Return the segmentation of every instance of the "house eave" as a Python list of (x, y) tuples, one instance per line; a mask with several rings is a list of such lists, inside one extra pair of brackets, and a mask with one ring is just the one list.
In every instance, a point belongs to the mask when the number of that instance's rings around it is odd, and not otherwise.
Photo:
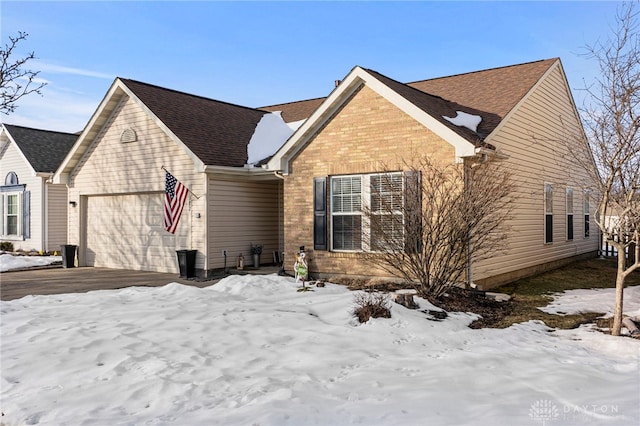
[(210, 176), (243, 177), (252, 180), (276, 180), (277, 178), (272, 171), (261, 167), (257, 167), (246, 165), (243, 167), (217, 166), (213, 165), (206, 165), (200, 170)]
[(456, 160), (461, 162), (463, 157), (475, 156), (475, 145), (461, 136), (402, 96), (361, 67), (356, 66), (322, 104), (289, 139), (280, 149), (267, 164), (267, 168), (272, 171), (279, 171), (284, 175), (289, 175), (289, 163), (306, 144), (309, 140), (357, 90), (366, 85), (427, 128), (431, 130), (454, 147)]
[(202, 171), (205, 167), (204, 162), (179, 139), (131, 90), (126, 85), (122, 80), (116, 78), (109, 90), (92, 116), (89, 122), (70, 151), (61, 164), (52, 179), (53, 183), (69, 183), (69, 178), (73, 171), (89, 148), (93, 144), (100, 133), (120, 104), (128, 99), (133, 99), (158, 126), (170, 138), (191, 158), (197, 171)]

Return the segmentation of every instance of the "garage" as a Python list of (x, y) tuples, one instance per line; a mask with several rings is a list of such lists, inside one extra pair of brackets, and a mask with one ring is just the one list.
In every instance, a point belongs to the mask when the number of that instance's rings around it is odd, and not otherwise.
[(163, 192), (101, 196), (87, 196), (86, 201), (86, 248), (84, 253), (87, 266), (177, 273), (176, 247), (186, 246), (186, 237), (179, 237), (180, 226), (175, 236), (166, 232), (163, 225)]

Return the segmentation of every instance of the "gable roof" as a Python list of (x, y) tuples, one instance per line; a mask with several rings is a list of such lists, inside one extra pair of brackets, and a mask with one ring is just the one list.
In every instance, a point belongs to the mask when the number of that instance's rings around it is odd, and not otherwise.
[(268, 163), (267, 168), (274, 170), (282, 170), (287, 175), (289, 162), (306, 144), (321, 127), (325, 125), (343, 105), (347, 103), (352, 96), (365, 85), (423, 125), (431, 130), (453, 146), (457, 157), (473, 156), (481, 141), (474, 131), (466, 131), (451, 123), (438, 113), (455, 111), (456, 105), (441, 98), (424, 93), (375, 72), (359, 67), (355, 67), (322, 104), (300, 127), (278, 151)]
[(419, 90), (433, 94), (468, 107), (494, 114), (501, 121), (533, 87), (559, 58), (552, 58), (532, 62), (478, 71), (431, 79), (418, 81), (406, 84)]
[[(377, 85), (378, 92), (434, 131), (454, 146), (458, 157), (469, 154), (470, 150), (465, 146), (465, 142), (475, 148), (492, 147), (483, 141), (496, 130), (513, 109), (517, 106), (559, 59), (555, 58), (533, 62), (404, 84), (369, 69), (355, 68), (327, 99), (323, 97), (321, 105), (281, 148), (268, 163), (269, 169), (288, 170), (287, 161), (303, 146), (311, 131), (321, 127), (316, 123), (308, 124), (309, 121), (320, 120), (324, 123), (329, 119), (327, 113), (333, 113), (338, 109), (330, 104), (349, 99), (343, 93), (353, 94), (355, 90), (347, 88), (341, 89), (345, 84), (352, 85), (359, 80), (370, 87), (374, 79), (383, 85)], [(454, 124), (444, 117), (456, 118), (457, 111), (482, 117), (476, 132)], [(306, 107), (319, 101), (320, 98), (302, 102), (264, 107), (273, 110), (282, 107), (283, 115), (288, 108), (299, 113)], [(450, 138), (446, 130), (453, 132), (458, 138)], [(419, 116), (413, 108), (420, 110), (425, 115)], [(353, 77), (354, 70), (360, 75)], [(383, 87), (392, 91), (386, 91)]]
[[(460, 105), (472, 110), (485, 113), (479, 130), (480, 134), (490, 134), (505, 117), (530, 90), (559, 58), (542, 60), (442, 77), (406, 83), (403, 84)], [(316, 98), (306, 100), (261, 107), (260, 109), (271, 111), (282, 111), (282, 117), (287, 122), (297, 121), (308, 118), (321, 104), (326, 98)], [(368, 72), (376, 72), (369, 69)]]
[(5, 129), (36, 173), (51, 173), (55, 172), (77, 139), (79, 135), (69, 133), (37, 129), (9, 124), (3, 124)]
[[(366, 70), (390, 88), (426, 113), (478, 147), (482, 145), (484, 137), (489, 134), (492, 129), (491, 123), (499, 123), (499, 119), (493, 114), (464, 106), (435, 95), (421, 91), (410, 86), (403, 84), (372, 70)], [(475, 132), (465, 127), (459, 126), (444, 118), (445, 117), (453, 118), (457, 116), (457, 111), (462, 111), (468, 114), (480, 116), (482, 119), (478, 127), (478, 131)]]
[(169, 128), (174, 135), (206, 165), (242, 167), (247, 163), (247, 146), (259, 121), (266, 112), (255, 109), (206, 98), (127, 79), (120, 79), (142, 103), (161, 121)]
[(116, 78), (82, 133), (54, 176), (54, 183), (66, 182), (70, 174), (94, 140), (108, 121), (120, 103), (126, 98), (130, 98), (141, 107), (156, 124), (192, 159), (197, 170), (204, 171), (207, 166), (231, 167), (235, 168), (244, 167), (248, 158), (247, 147), (259, 121), (267, 112), (181, 92), (129, 79)]

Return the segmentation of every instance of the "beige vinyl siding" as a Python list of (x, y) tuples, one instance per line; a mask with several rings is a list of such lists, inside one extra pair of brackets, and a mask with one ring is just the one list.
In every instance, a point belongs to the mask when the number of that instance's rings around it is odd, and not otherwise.
[(10, 172), (15, 172), (18, 177), (19, 185), (26, 184), (25, 190), (30, 192), (30, 238), (24, 241), (22, 237), (17, 239), (5, 237), (0, 237), (1, 240), (12, 242), (16, 250), (34, 251), (45, 250), (43, 238), (43, 178), (36, 176), (32, 168), (22, 155), (16, 145), (12, 142), (8, 142), (8, 144), (0, 155), (0, 185), (4, 185), (6, 175)]
[(209, 245), (210, 256), (209, 269), (224, 268), (224, 258), (221, 252), (226, 249), (228, 254), (227, 263), (229, 267), (235, 266), (236, 260), (239, 254), (244, 254), (246, 265), (252, 265), (253, 261), (250, 249), (251, 244), (264, 244), (263, 252), (260, 258), (261, 264), (270, 264), (273, 260), (273, 251), (281, 251), (281, 232), (280, 217), (281, 213), (279, 197), (282, 185), (281, 181), (254, 181), (243, 179), (226, 179), (218, 177), (210, 177), (209, 182)]
[[(86, 261), (83, 250), (87, 237), (80, 231), (86, 228), (86, 205), (88, 196), (140, 194), (155, 192), (160, 193), (164, 192), (165, 172), (160, 168), (163, 166), (200, 198), (190, 196), (182, 215), (176, 235), (177, 241), (177, 249), (197, 249), (196, 268), (203, 269), (206, 264), (206, 218), (205, 173), (196, 173), (191, 157), (139, 106), (131, 99), (125, 98), (116, 108), (70, 175), (69, 188), (69, 201), (78, 201), (78, 207), (69, 209), (69, 243), (80, 245), (80, 264)], [(126, 143), (120, 141), (122, 133), (128, 129), (133, 129), (137, 135), (137, 141)]]
[(46, 227), (47, 237), (46, 245), (48, 251), (61, 251), (60, 246), (67, 243), (67, 210), (68, 206), (67, 189), (66, 185), (52, 184), (46, 184), (47, 197), (47, 223)]
[[(592, 223), (590, 238), (584, 238), (584, 217), (582, 213), (583, 189), (593, 187), (585, 173), (573, 162), (564, 142), (567, 134), (579, 134), (579, 126), (560, 67), (554, 67), (547, 76), (508, 119), (505, 124), (489, 141), (508, 157), (504, 162), (513, 173), (517, 186), (514, 218), (510, 224), (512, 228), (508, 241), (508, 253), (474, 264), (473, 281), (480, 281), (488, 277), (505, 274), (582, 254), (596, 251), (598, 247), (598, 236)], [(544, 183), (553, 184), (553, 242), (549, 244), (544, 243)], [(566, 187), (574, 188), (574, 239), (567, 242)], [(586, 149), (576, 142), (574, 149)]]

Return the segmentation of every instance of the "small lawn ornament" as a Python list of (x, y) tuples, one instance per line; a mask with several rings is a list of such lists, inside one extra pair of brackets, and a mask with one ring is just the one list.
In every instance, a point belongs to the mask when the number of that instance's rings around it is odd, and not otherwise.
[(237, 259), (236, 264), (236, 269), (239, 270), (243, 270), (244, 268), (244, 257), (242, 253), (240, 253)]
[(304, 251), (304, 246), (302, 246), (299, 253), (296, 253), (295, 258), (294, 268), (295, 280), (296, 284), (300, 279), (302, 281), (303, 289), (305, 286), (305, 282), (308, 277), (308, 266), (306, 260), (306, 255)]

